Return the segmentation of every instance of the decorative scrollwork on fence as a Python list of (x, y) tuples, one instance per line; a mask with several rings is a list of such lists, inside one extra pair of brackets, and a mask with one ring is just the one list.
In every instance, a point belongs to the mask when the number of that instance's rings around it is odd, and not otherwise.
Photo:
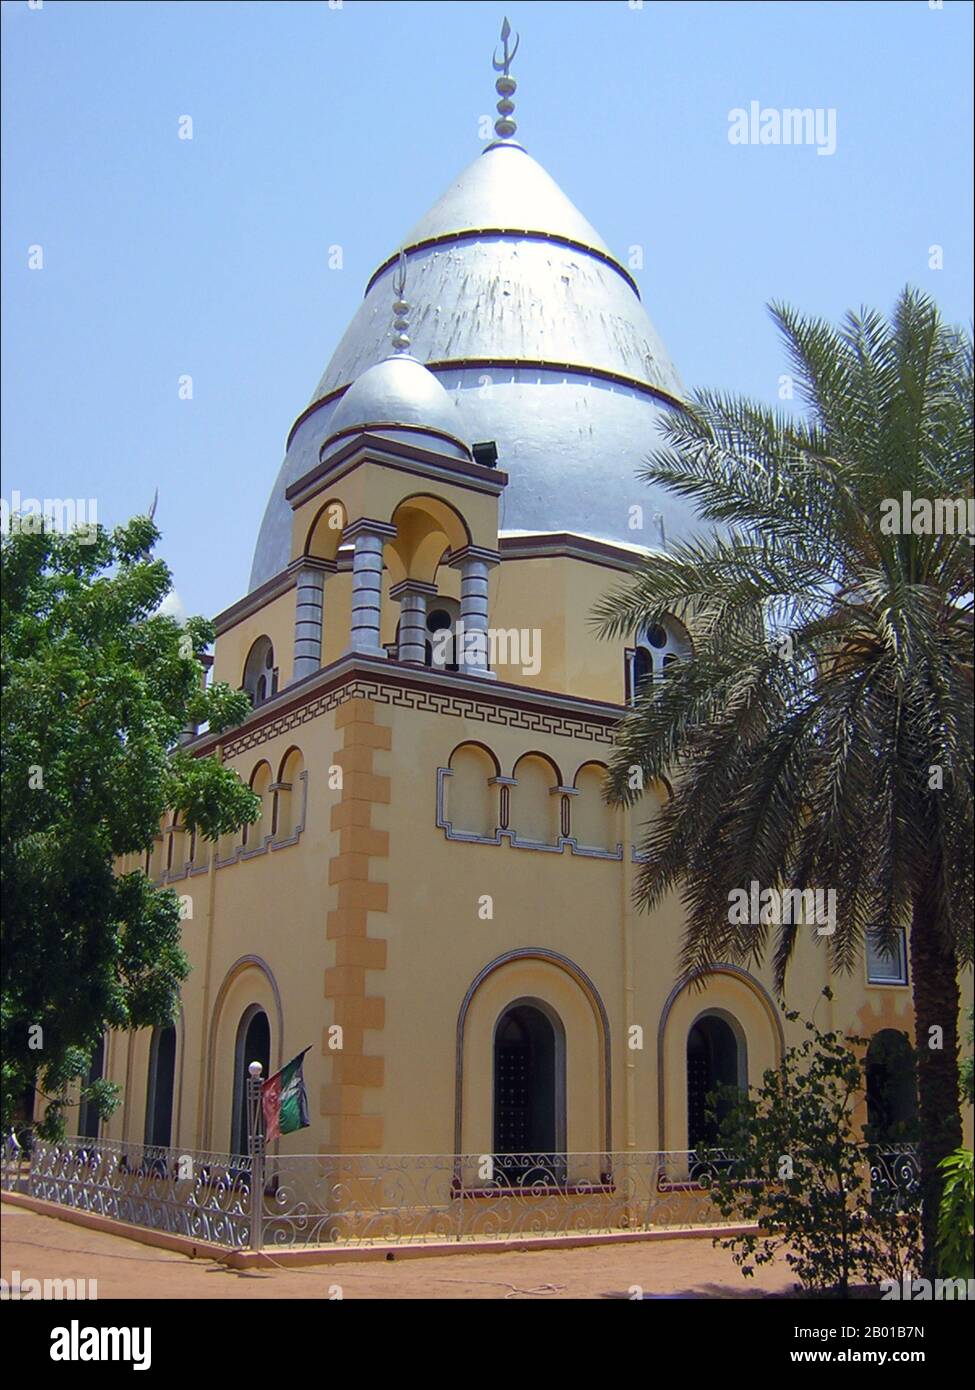
[(21, 1176), (19, 1189), (32, 1197), (151, 1229), (195, 1238), (233, 1248), (245, 1246), (249, 1241), (250, 1158), (113, 1141), (73, 1139), (56, 1144), (33, 1141), (26, 1180)]
[(643, 1230), (658, 1226), (710, 1224), (721, 1220), (710, 1199), (709, 1184), (719, 1166), (732, 1162), (723, 1153), (625, 1153), (610, 1154), (428, 1155), (395, 1156), (367, 1155), (268, 1158), (265, 1194), (265, 1240), (272, 1245), (435, 1241), (513, 1238)]
[(916, 1146), (910, 1144), (872, 1145), (865, 1146), (865, 1158), (869, 1165), (871, 1204), (887, 1211), (901, 1211), (918, 1201), (920, 1193), (920, 1165)]
[[(711, 1198), (711, 1186), (718, 1173), (754, 1182), (727, 1151), (536, 1154), (394, 1155), (267, 1155), (263, 1160), (261, 1244), (276, 1247), (519, 1239), (718, 1225), (726, 1222)], [(3, 1146), (3, 1188), (137, 1225), (238, 1249), (251, 1244), (251, 1158), (76, 1138), (56, 1145), (35, 1140), (29, 1152)], [(914, 1146), (863, 1147), (871, 1172), (871, 1200), (894, 1212), (916, 1197), (919, 1169)]]

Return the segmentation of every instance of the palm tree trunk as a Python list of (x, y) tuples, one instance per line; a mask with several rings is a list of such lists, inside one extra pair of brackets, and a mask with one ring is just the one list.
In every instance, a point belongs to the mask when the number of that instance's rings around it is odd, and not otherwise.
[(913, 906), (910, 952), (915, 1018), (915, 1036), (920, 1129), (919, 1157), (922, 1206), (922, 1276), (933, 1280), (937, 1275), (937, 1234), (938, 1210), (943, 1181), (937, 1167), (941, 1160), (963, 1144), (959, 1094), (958, 1023), (960, 1001), (957, 960), (954, 950), (944, 942), (939, 927), (933, 894), (919, 894)]

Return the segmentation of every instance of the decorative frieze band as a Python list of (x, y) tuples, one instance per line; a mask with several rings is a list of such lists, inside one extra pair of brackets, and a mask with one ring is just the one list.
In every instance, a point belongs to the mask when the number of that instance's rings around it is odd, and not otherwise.
[(405, 687), (362, 678), (355, 678), (235, 738), (227, 738), (224, 744), (224, 757), (233, 758), (338, 708), (351, 699), (368, 699), (381, 704), (531, 732), (556, 735), (608, 746), (613, 745), (613, 727), (577, 716), (515, 707), (481, 698), (439, 691)]

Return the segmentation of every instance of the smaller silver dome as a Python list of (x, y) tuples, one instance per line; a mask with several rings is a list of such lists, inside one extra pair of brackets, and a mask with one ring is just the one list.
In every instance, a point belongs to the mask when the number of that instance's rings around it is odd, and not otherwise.
[(469, 457), (469, 449), (461, 438), (461, 417), (457, 405), (434, 374), (415, 358), (404, 353), (388, 357), (364, 371), (351, 385), (336, 405), (328, 426), (328, 436), (322, 448), (324, 454), (338, 437), (368, 427), (376, 432), (389, 433), (403, 427), (443, 438), (465, 457)]

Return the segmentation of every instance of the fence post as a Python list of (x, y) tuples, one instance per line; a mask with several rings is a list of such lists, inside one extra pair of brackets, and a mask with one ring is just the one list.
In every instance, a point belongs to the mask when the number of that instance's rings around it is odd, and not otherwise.
[(250, 1249), (260, 1252), (263, 1242), (264, 1156), (264, 1141), (261, 1110), (262, 1065), (258, 1062), (253, 1062), (248, 1066), (247, 1093), (248, 1135), (248, 1147), (251, 1159)]
[(464, 1185), (464, 1166), (462, 1156), (456, 1154), (453, 1158), (453, 1182), (456, 1188), (455, 1195), (457, 1202), (458, 1226), (456, 1238), (458, 1242), (462, 1240), (464, 1231), (465, 1200)]
[(27, 1190), (29, 1186), (29, 1181), (25, 1184), (23, 1180), (21, 1169), (22, 1149), (13, 1129), (3, 1137), (2, 1148), (2, 1189), (13, 1191)]

